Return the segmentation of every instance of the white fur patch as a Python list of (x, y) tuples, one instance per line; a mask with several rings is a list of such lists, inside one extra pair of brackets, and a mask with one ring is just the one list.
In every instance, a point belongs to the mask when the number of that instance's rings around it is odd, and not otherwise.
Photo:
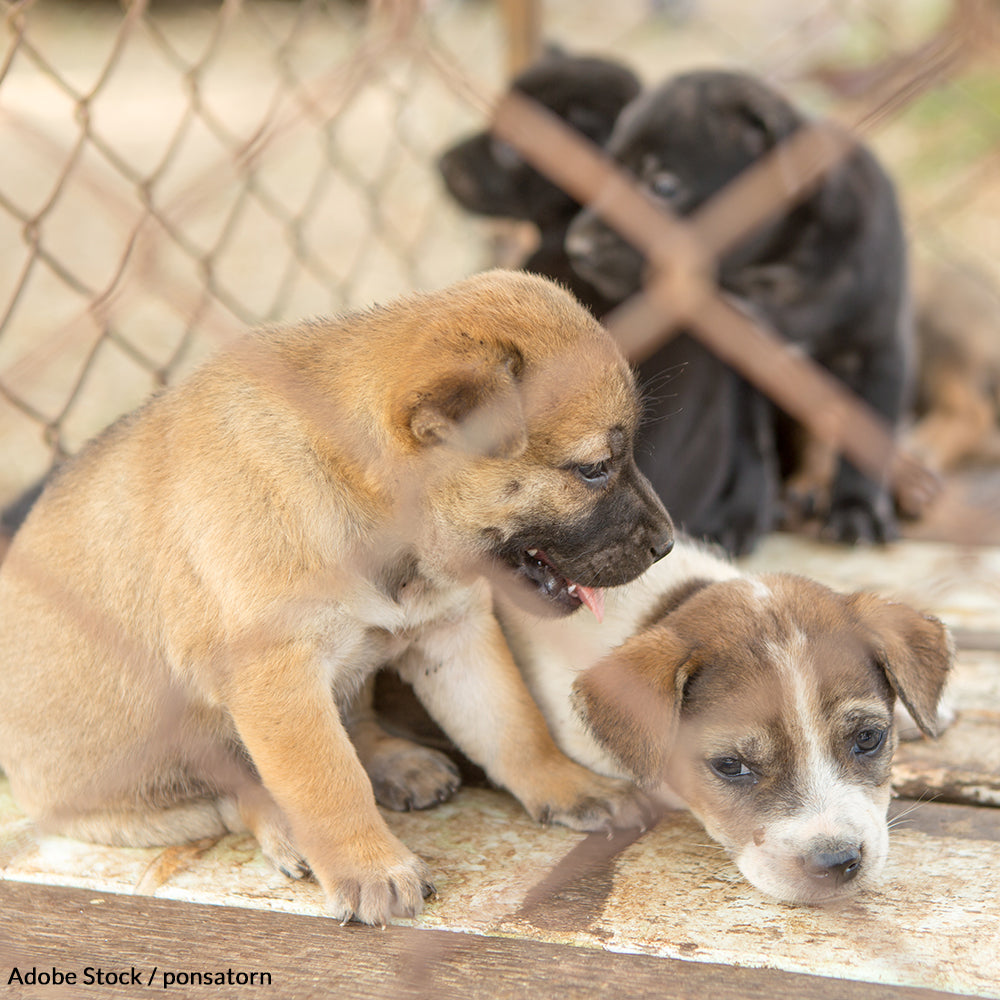
[(759, 578), (752, 577), (747, 579), (751, 594), (756, 601), (761, 604), (766, 604), (773, 596), (771, 589)]
[(784, 721), (796, 746), (795, 787), (803, 802), (793, 815), (776, 817), (761, 816), (758, 834), (739, 849), (734, 860), (749, 881), (776, 897), (796, 901), (820, 901), (840, 894), (836, 887), (810, 877), (803, 869), (800, 861), (823, 842), (860, 847), (864, 865), (854, 888), (870, 882), (882, 870), (888, 853), (888, 833), (885, 818), (889, 795), (888, 789), (876, 789), (848, 779), (831, 755), (830, 720), (824, 717), (815, 666), (811, 663), (808, 637), (796, 628), (785, 642), (768, 644), (768, 653), (786, 697)]

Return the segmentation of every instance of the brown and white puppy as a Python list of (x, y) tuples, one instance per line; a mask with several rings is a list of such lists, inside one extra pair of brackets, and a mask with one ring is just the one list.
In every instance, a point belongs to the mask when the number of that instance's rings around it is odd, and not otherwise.
[(315, 873), (336, 916), (376, 923), (417, 912), (430, 887), (427, 867), (389, 832), (339, 714), (376, 667), (391, 660), (409, 680), (428, 711), (463, 751), (536, 816), (586, 830), (637, 820), (639, 807), (631, 786), (592, 774), (559, 752), (518, 673), (491, 609), (491, 588), (559, 614), (600, 602), (600, 589), (636, 577), (672, 545), (670, 518), (634, 466), (631, 446), (639, 411), (631, 372), (604, 330), (572, 297), (543, 278), (493, 271), (450, 287), (342, 318), (256, 332), (103, 433), (53, 477), (17, 535), (0, 572), (0, 761), (19, 803), (47, 830), (119, 845), (158, 845), (250, 828), (274, 864), (291, 874)]
[(607, 592), (604, 624), (581, 617), (541, 623), (510, 607), (501, 611), (510, 644), (560, 746), (571, 756), (602, 774), (632, 777), (674, 806), (686, 805), (733, 858), (743, 875), (761, 890), (784, 901), (826, 902), (871, 886), (885, 863), (888, 847), (886, 813), (890, 795), (890, 767), (896, 740), (893, 705), (899, 697), (925, 734), (935, 731), (937, 704), (953, 657), (948, 635), (940, 621), (868, 593), (842, 595), (808, 579), (788, 574), (746, 575), (698, 544), (680, 537), (672, 555), (632, 583)]

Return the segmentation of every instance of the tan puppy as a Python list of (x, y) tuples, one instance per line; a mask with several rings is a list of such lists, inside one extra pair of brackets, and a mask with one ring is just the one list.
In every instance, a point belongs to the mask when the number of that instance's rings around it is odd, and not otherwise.
[(672, 806), (687, 806), (731, 855), (746, 879), (770, 895), (794, 902), (825, 902), (871, 886), (884, 865), (888, 849), (887, 809), (890, 795), (890, 766), (896, 739), (893, 706), (898, 696), (925, 734), (936, 730), (938, 703), (952, 659), (950, 640), (940, 621), (866, 592), (842, 596), (811, 580), (788, 574), (743, 576), (733, 565), (688, 539), (680, 539), (672, 555), (634, 582), (607, 592), (606, 620), (600, 626), (586, 618), (540, 622), (513, 608), (501, 614), (512, 648), (560, 746), (575, 759), (606, 775), (628, 775), (654, 790)]
[(0, 572), (0, 758), (19, 803), (48, 830), (119, 845), (156, 845), (250, 828), (271, 860), (291, 874), (316, 873), (335, 916), (376, 923), (418, 911), (429, 888), (427, 867), (387, 829), (338, 713), (379, 663), (396, 662), (437, 722), (493, 780), (511, 790), (533, 815), (587, 830), (636, 820), (638, 807), (631, 787), (593, 775), (558, 752), (514, 665), (491, 610), (489, 583), (560, 613), (601, 604), (601, 587), (631, 580), (671, 547), (673, 531), (665, 511), (633, 464), (631, 443), (639, 412), (631, 373), (605, 332), (571, 297), (544, 279), (496, 271), (443, 290), (336, 320), (257, 332), (104, 433), (54, 477), (15, 539)]
[[(970, 460), (995, 461), (1000, 457), (1000, 293), (987, 276), (959, 265), (940, 262), (924, 263), (916, 270), (917, 329), (919, 356), (915, 423), (906, 440), (906, 445), (936, 473), (949, 473)], [(904, 512), (916, 516), (923, 512), (922, 498), (902, 494), (897, 498)]]

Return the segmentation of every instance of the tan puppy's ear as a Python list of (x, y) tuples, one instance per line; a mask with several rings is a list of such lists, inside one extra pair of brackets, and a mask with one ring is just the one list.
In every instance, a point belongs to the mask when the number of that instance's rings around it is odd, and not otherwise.
[(848, 602), (859, 614), (871, 633), (871, 641), (876, 661), (884, 672), (891, 686), (921, 730), (929, 737), (938, 734), (938, 706), (954, 659), (954, 647), (948, 630), (936, 617), (922, 614), (907, 605), (889, 601), (869, 593), (857, 593), (848, 598)]
[(670, 628), (660, 625), (642, 630), (581, 675), (573, 686), (573, 705), (597, 741), (640, 785), (653, 786), (663, 780), (667, 760), (676, 735), (684, 686), (694, 669), (690, 651)]
[(430, 386), (420, 391), (411, 400), (408, 417), (409, 429), (415, 440), (422, 445), (447, 444), (466, 452), (497, 458), (514, 458), (527, 447), (527, 428), (518, 380), (524, 364), (520, 354), (513, 346), (500, 349), (501, 357), (483, 358), (481, 363), (466, 363), (440, 375)]

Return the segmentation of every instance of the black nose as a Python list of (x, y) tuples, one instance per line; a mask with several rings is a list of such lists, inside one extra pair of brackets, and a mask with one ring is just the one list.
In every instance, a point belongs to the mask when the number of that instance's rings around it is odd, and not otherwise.
[(653, 557), (653, 562), (657, 561), (670, 553), (674, 546), (674, 540), (673, 533), (669, 532), (663, 537), (655, 542), (651, 547), (651, 553)]
[(837, 884), (843, 884), (853, 879), (861, 870), (861, 851), (859, 847), (851, 846), (837, 851), (819, 851), (802, 859), (803, 868), (810, 876), (817, 879), (829, 879)]

